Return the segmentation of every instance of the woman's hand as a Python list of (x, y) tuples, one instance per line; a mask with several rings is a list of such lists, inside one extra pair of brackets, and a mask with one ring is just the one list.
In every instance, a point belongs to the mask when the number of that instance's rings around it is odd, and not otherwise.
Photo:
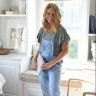
[(41, 67), (43, 70), (47, 70), (53, 67), (53, 64), (51, 63), (46, 63), (41, 66)]

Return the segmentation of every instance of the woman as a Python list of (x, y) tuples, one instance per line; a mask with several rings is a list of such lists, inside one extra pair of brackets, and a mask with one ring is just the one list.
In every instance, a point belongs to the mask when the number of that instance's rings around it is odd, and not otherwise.
[[(59, 86), (60, 78), (60, 71), (62, 62), (62, 58), (68, 53), (68, 43), (70, 39), (70, 38), (63, 26), (60, 24), (61, 20), (61, 16), (60, 11), (57, 5), (52, 3), (49, 3), (46, 7), (44, 11), (43, 18), (43, 27), (41, 27), (37, 36), (38, 41), (40, 44), (39, 50), (38, 51), (34, 59), (34, 61), (37, 62), (38, 54), (40, 54), (43, 58), (45, 63), (41, 66), (41, 71), (40, 69), (39, 77), (41, 85), (41, 89), (42, 89), (43, 96), (60, 96)], [(34, 63), (36, 64), (38, 63)]]

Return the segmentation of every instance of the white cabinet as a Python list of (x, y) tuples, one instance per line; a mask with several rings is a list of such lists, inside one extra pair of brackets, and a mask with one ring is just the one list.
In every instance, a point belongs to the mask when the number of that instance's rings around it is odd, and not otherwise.
[(21, 96), (21, 85), (20, 76), (21, 72), (23, 72), (28, 69), (28, 58), (26, 56), (19, 54), (11, 54), (4, 56), (0, 56), (0, 73), (5, 77), (6, 81), (3, 87), (4, 96)]
[(38, 83), (30, 82), (22, 82), (24, 83), (24, 87), (23, 94), (22, 96), (42, 96), (42, 92), (39, 82)]
[(27, 1), (25, 0), (0, 0), (0, 41), (4, 42), (3, 43), (0, 47), (11, 49), (13, 49), (14, 50), (8, 53), (10, 54), (4, 55), (0, 55), (0, 74), (1, 72), (4, 76), (6, 80), (6, 82), (4, 86), (3, 87), (4, 96), (21, 96), (21, 87), (20, 76), (21, 72), (23, 72), (28, 69), (28, 64), (30, 64), (26, 62), (28, 61), (27, 56), (28, 42), (27, 42), (28, 40), (27, 35), (28, 37), (27, 27), (26, 20), (27, 22), (26, 9)]
[(3, 42), (3, 48), (7, 48), (14, 49), (16, 52), (21, 53), (27, 53), (27, 33), (26, 20), (27, 16), (26, 15), (26, 0), (0, 0), (0, 40), (4, 41)]

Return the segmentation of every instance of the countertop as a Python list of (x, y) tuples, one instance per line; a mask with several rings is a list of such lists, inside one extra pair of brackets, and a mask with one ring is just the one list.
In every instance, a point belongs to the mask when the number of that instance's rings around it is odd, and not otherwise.
[(20, 53), (13, 53), (11, 52), (5, 55), (0, 55), (0, 59), (22, 59), (27, 57), (26, 54)]

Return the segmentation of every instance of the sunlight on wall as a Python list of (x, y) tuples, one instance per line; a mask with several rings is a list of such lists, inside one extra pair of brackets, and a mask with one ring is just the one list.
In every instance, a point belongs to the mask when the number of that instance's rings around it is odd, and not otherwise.
[(28, 55), (32, 54), (31, 53), (32, 48), (32, 44), (34, 44), (36, 40), (36, 0), (28, 0), (28, 4), (27, 8), (28, 12), (27, 11), (28, 17), (28, 22), (27, 20), (28, 23), (28, 27), (27, 25), (28, 29)]

